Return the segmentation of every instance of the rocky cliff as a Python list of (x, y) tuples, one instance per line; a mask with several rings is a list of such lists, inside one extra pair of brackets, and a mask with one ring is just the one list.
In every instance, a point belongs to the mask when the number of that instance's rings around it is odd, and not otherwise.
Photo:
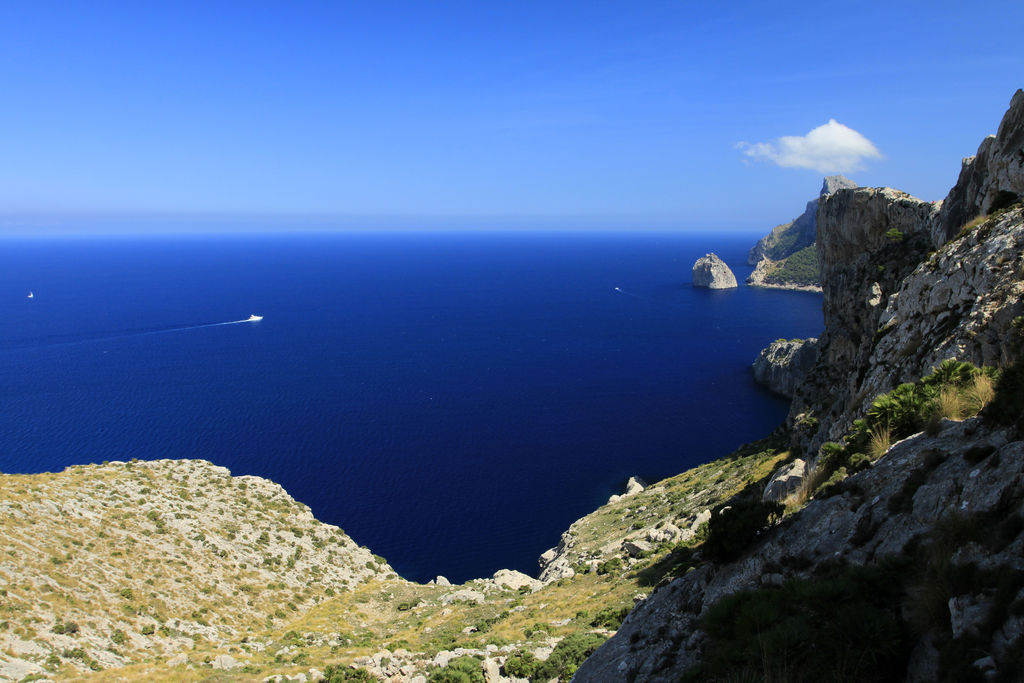
[(818, 197), (808, 202), (803, 214), (791, 222), (777, 226), (751, 249), (748, 255), (748, 263), (757, 267), (747, 280), (748, 284), (755, 286), (818, 291), (820, 287), (820, 271), (814, 246), (817, 235), (817, 210), (820, 199), (843, 189), (857, 188), (856, 183), (842, 176), (828, 176), (824, 180)]
[(710, 253), (696, 260), (692, 270), (693, 286), (714, 289), (723, 289), (734, 288), (738, 286), (735, 276), (729, 267), (716, 254)]
[(1012, 99), (1010, 106), (999, 127), (996, 135), (987, 137), (980, 145), (975, 156), (964, 159), (958, 181), (944, 201), (931, 230), (934, 246), (938, 247), (956, 236), (964, 225), (979, 215), (985, 215), (1024, 196), (1024, 91), (1018, 90)]
[(758, 357), (752, 365), (752, 371), (756, 382), (775, 392), (787, 397), (792, 398), (797, 388), (801, 385), (816, 361), (817, 355), (817, 338), (808, 339), (777, 340), (761, 351)]
[[(663, 583), (627, 617), (619, 631), (578, 670), (578, 681), (740, 680), (750, 678), (940, 681), (1024, 679), (1024, 434), (1021, 408), (1024, 314), (1024, 208), (1017, 202), (1024, 179), (1024, 95), (1018, 90), (996, 136), (985, 141), (940, 208), (889, 188), (842, 189), (820, 201), (817, 218), (826, 328), (817, 345), (818, 357), (805, 382), (797, 388), (787, 426), (793, 445), (809, 459), (808, 476), (779, 508), (758, 484), (712, 512), (709, 535), (691, 572)], [(990, 382), (994, 370), (978, 371), (947, 359), (1004, 368), (993, 392)], [(966, 403), (985, 408), (979, 417), (963, 419)]]

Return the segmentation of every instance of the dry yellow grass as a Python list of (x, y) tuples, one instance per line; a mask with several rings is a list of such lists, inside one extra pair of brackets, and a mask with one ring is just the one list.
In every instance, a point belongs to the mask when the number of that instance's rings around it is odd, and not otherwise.
[(941, 390), (937, 399), (937, 407), (939, 416), (943, 418), (954, 420), (961, 420), (964, 416), (964, 402), (961, 397), (959, 390), (956, 387), (950, 386)]
[(995, 395), (995, 391), (993, 382), (990, 376), (985, 374), (979, 374), (974, 379), (973, 384), (967, 389), (966, 396), (967, 403), (971, 410), (975, 414), (981, 411), (988, 403), (992, 401)]
[(868, 448), (869, 452), (868, 454), (872, 460), (877, 460), (883, 456), (889, 449), (891, 445), (891, 430), (886, 426), (884, 427), (880, 426), (871, 432)]

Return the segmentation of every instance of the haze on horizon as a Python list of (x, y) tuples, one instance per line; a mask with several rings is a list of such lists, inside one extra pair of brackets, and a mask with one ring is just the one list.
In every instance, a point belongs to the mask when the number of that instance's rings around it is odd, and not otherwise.
[(796, 216), (827, 173), (845, 173), (862, 185), (891, 185), (928, 200), (940, 200), (955, 181), (960, 157), (972, 154), (1024, 81), (1024, 56), (1017, 33), (1024, 22), (1024, 5), (1003, 2), (864, 4), (829, 7), (816, 3), (618, 3), (320, 2), (276, 3), (60, 3), (44, 1), (0, 6), (0, 93), (0, 232), (61, 231), (71, 224), (127, 231), (161, 231), (182, 221), (229, 228), (263, 216), (265, 225), (339, 227), (396, 225), (546, 227), (579, 225), (762, 230)]

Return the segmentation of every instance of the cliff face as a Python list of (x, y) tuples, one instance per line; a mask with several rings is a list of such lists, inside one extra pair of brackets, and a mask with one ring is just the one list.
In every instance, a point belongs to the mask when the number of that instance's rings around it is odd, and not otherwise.
[(958, 181), (944, 201), (940, 212), (931, 230), (934, 245), (938, 247), (956, 236), (964, 224), (977, 216), (990, 213), (997, 199), (1004, 201), (1006, 196), (1000, 197), (1001, 192), (1010, 193), (1019, 197), (1024, 196), (1024, 91), (1018, 90), (1013, 97), (1009, 108), (1000, 125), (996, 135), (987, 137), (981, 144), (975, 156), (964, 159)]
[(777, 340), (761, 351), (752, 368), (755, 381), (776, 393), (792, 398), (797, 388), (802, 384), (817, 358), (817, 339)]
[[(790, 415), (795, 419), (811, 413), (822, 426), (821, 435), (844, 430), (855, 416), (850, 409), (864, 398), (859, 395), (863, 369), (871, 352), (872, 341), (889, 295), (895, 292), (903, 279), (926, 253), (929, 245), (928, 227), (935, 212), (933, 205), (891, 188), (844, 189), (823, 199), (819, 206), (819, 225), (818, 252), (822, 265), (824, 332), (819, 341), (817, 362), (805, 381), (795, 393)], [(822, 435), (812, 445), (821, 444)]]
[[(855, 680), (969, 680), (1020, 680), (1024, 673), (1024, 610), (1005, 606), (1024, 607), (1024, 435), (1018, 427), (1003, 427), (992, 417), (940, 421), (868, 458), (858, 453), (860, 471), (830, 486), (808, 489), (811, 501), (789, 500), (795, 511), (781, 523), (764, 525), (733, 557), (711, 557), (680, 578), (662, 584), (628, 616), (618, 633), (581, 666), (576, 681), (677, 681), (703, 667), (706, 681), (748, 656), (752, 672), (795, 675), (770, 639), (793, 636), (776, 624), (802, 629), (800, 666), (816, 655), (807, 644), (831, 617), (848, 609), (836, 587), (859, 581), (877, 581), (850, 608), (860, 626), (839, 637), (829, 631), (821, 645), (856, 639), (868, 622), (882, 630), (859, 645), (888, 660), (883, 672), (865, 673), (864, 648), (827, 661), (832, 676)], [(879, 393), (921, 378), (946, 358), (1003, 366), (1013, 360), (1024, 311), (1024, 207), (1011, 205), (963, 231), (966, 220), (1010, 200), (1024, 184), (1024, 96), (1018, 90), (996, 136), (983, 143), (977, 158), (966, 166), (941, 209), (890, 188), (842, 190), (822, 200), (818, 208), (818, 251), (823, 268), (825, 331), (818, 343), (818, 360), (796, 391), (789, 420), (790, 432), (806, 456), (814, 457), (824, 441), (841, 439)], [(810, 464), (812, 474), (833, 447)]]
[[(945, 357), (988, 364), (1007, 360), (1000, 341), (1009, 338), (1011, 320), (1020, 314), (1020, 271), (1015, 269), (1020, 257), (1019, 215), (1012, 212), (990, 219), (951, 245), (948, 234), (959, 235), (964, 223), (952, 227), (953, 216), (970, 214), (969, 221), (1000, 192), (1024, 186), (1024, 169), (1017, 159), (1024, 159), (1024, 93), (1017, 91), (999, 127), (999, 135), (985, 139), (970, 172), (962, 171), (958, 182), (941, 205), (932, 205), (890, 188), (843, 190), (823, 199), (819, 207), (819, 255), (822, 265), (825, 329), (820, 342), (819, 360), (795, 395), (790, 414), (790, 424), (814, 418), (821, 428), (801, 445), (813, 452), (822, 443), (840, 437), (876, 396), (903, 382), (917, 380)], [(947, 247), (930, 256), (937, 234)]]
[(775, 227), (764, 237), (758, 241), (748, 254), (748, 264), (755, 265), (764, 258), (779, 260), (815, 242), (817, 233), (817, 210), (819, 198), (831, 194), (841, 189), (849, 189), (858, 187), (856, 183), (843, 176), (826, 176), (823, 181), (819, 196), (807, 202), (804, 212), (794, 220)]
[(746, 282), (753, 286), (790, 288), (797, 289), (818, 287), (818, 267), (813, 248), (817, 235), (817, 210), (821, 199), (842, 189), (857, 188), (856, 183), (842, 176), (828, 176), (824, 180), (818, 197), (808, 202), (803, 214), (791, 222), (777, 226), (751, 249), (748, 255), (748, 263), (757, 267)]

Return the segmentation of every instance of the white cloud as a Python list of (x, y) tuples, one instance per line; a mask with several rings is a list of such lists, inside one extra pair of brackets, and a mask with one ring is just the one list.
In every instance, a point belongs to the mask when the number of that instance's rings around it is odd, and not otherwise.
[(863, 170), (863, 161), (870, 159), (880, 159), (882, 155), (872, 142), (858, 132), (831, 118), (828, 123), (815, 128), (804, 136), (783, 136), (772, 142), (753, 143), (741, 142), (736, 145), (750, 159), (771, 161), (782, 167), (813, 169), (822, 173), (841, 173)]

